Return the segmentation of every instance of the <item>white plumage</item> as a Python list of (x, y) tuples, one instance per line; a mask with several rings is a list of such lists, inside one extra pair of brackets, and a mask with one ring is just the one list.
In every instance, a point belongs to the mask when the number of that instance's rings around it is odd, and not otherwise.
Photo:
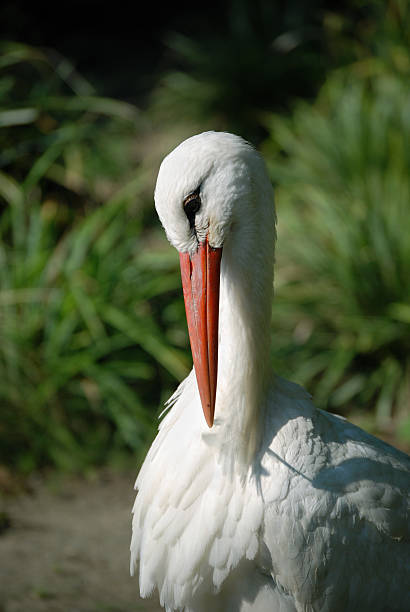
[[(224, 133), (207, 132), (184, 141), (161, 164), (155, 195), (156, 207), (170, 242), (182, 253), (189, 253), (193, 263), (198, 244), (209, 242), (211, 252), (223, 248), (220, 273), (219, 330), (219, 356), (214, 425), (210, 430), (202, 413), (197, 381), (193, 370), (169, 401), (169, 408), (137, 479), (131, 550), (131, 570), (139, 566), (140, 593), (147, 598), (156, 588), (165, 609), (198, 612), (293, 611), (410, 611), (410, 536), (409, 517), (410, 457), (338, 417), (316, 409), (304, 389), (273, 374), (269, 365), (270, 332), (275, 222), (272, 190), (260, 155), (239, 137)], [(199, 197), (194, 216), (189, 218), (183, 204), (193, 197)]]

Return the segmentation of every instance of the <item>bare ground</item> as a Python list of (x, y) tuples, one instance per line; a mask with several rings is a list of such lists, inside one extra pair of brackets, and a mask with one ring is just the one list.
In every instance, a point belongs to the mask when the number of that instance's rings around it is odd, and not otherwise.
[(121, 474), (103, 471), (92, 479), (62, 478), (35, 483), (30, 493), (3, 496), (0, 500), (1, 523), (3, 528), (0, 538), (0, 612), (157, 612), (161, 610), (156, 600), (141, 600), (138, 596), (137, 579), (129, 576), (129, 553), (131, 509), (135, 494), (133, 490), (134, 474)]

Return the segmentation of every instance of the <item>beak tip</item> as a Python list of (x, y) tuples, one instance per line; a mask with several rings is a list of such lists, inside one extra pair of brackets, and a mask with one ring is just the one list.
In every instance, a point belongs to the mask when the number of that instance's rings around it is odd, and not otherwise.
[(206, 418), (206, 422), (207, 424), (209, 429), (213, 428), (214, 418), (213, 416), (209, 416)]
[(201, 401), (203, 413), (206, 423), (209, 429), (211, 429), (213, 425), (214, 421), (214, 414), (215, 406), (211, 404), (210, 400), (206, 400), (204, 401), (201, 397)]

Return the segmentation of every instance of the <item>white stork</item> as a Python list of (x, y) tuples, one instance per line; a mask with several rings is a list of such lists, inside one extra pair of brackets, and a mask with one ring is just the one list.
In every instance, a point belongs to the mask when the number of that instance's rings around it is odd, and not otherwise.
[(138, 565), (141, 597), (148, 597), (157, 588), (162, 606), (169, 611), (212, 612), (326, 611), (331, 612), (410, 611), (410, 529), (408, 519), (408, 498), (410, 486), (410, 458), (343, 419), (315, 408), (306, 391), (272, 373), (269, 361), (275, 227), (273, 192), (260, 154), (241, 138), (227, 133), (207, 132), (187, 139), (165, 158), (160, 168), (155, 193), (156, 208), (170, 242), (179, 251), (187, 319), (195, 368), (176, 390), (137, 479), (131, 550), (131, 570)]

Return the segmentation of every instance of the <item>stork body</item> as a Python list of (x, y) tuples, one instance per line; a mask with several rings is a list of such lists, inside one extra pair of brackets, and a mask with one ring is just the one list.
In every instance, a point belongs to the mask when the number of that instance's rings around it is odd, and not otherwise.
[[(260, 156), (238, 136), (209, 132), (188, 139), (163, 161), (157, 182), (156, 207), (170, 241), (181, 253), (181, 268), (189, 264), (189, 280), (184, 279), (184, 290), (195, 368), (170, 399), (169, 408), (137, 479), (138, 492), (134, 508), (131, 570), (139, 563), (140, 592), (146, 598), (157, 588), (164, 608), (189, 612), (350, 611), (410, 611), (410, 537), (409, 516), (410, 458), (340, 418), (316, 409), (304, 389), (273, 374), (269, 367), (270, 330), (275, 222), (272, 190)], [(216, 354), (213, 339), (214, 273), (206, 264), (205, 280), (195, 272), (199, 255), (213, 259), (220, 250), (219, 339)], [(205, 286), (207, 327), (202, 329), (198, 295)], [(215, 395), (213, 362), (219, 352)], [(198, 353), (203, 338), (208, 349)]]

